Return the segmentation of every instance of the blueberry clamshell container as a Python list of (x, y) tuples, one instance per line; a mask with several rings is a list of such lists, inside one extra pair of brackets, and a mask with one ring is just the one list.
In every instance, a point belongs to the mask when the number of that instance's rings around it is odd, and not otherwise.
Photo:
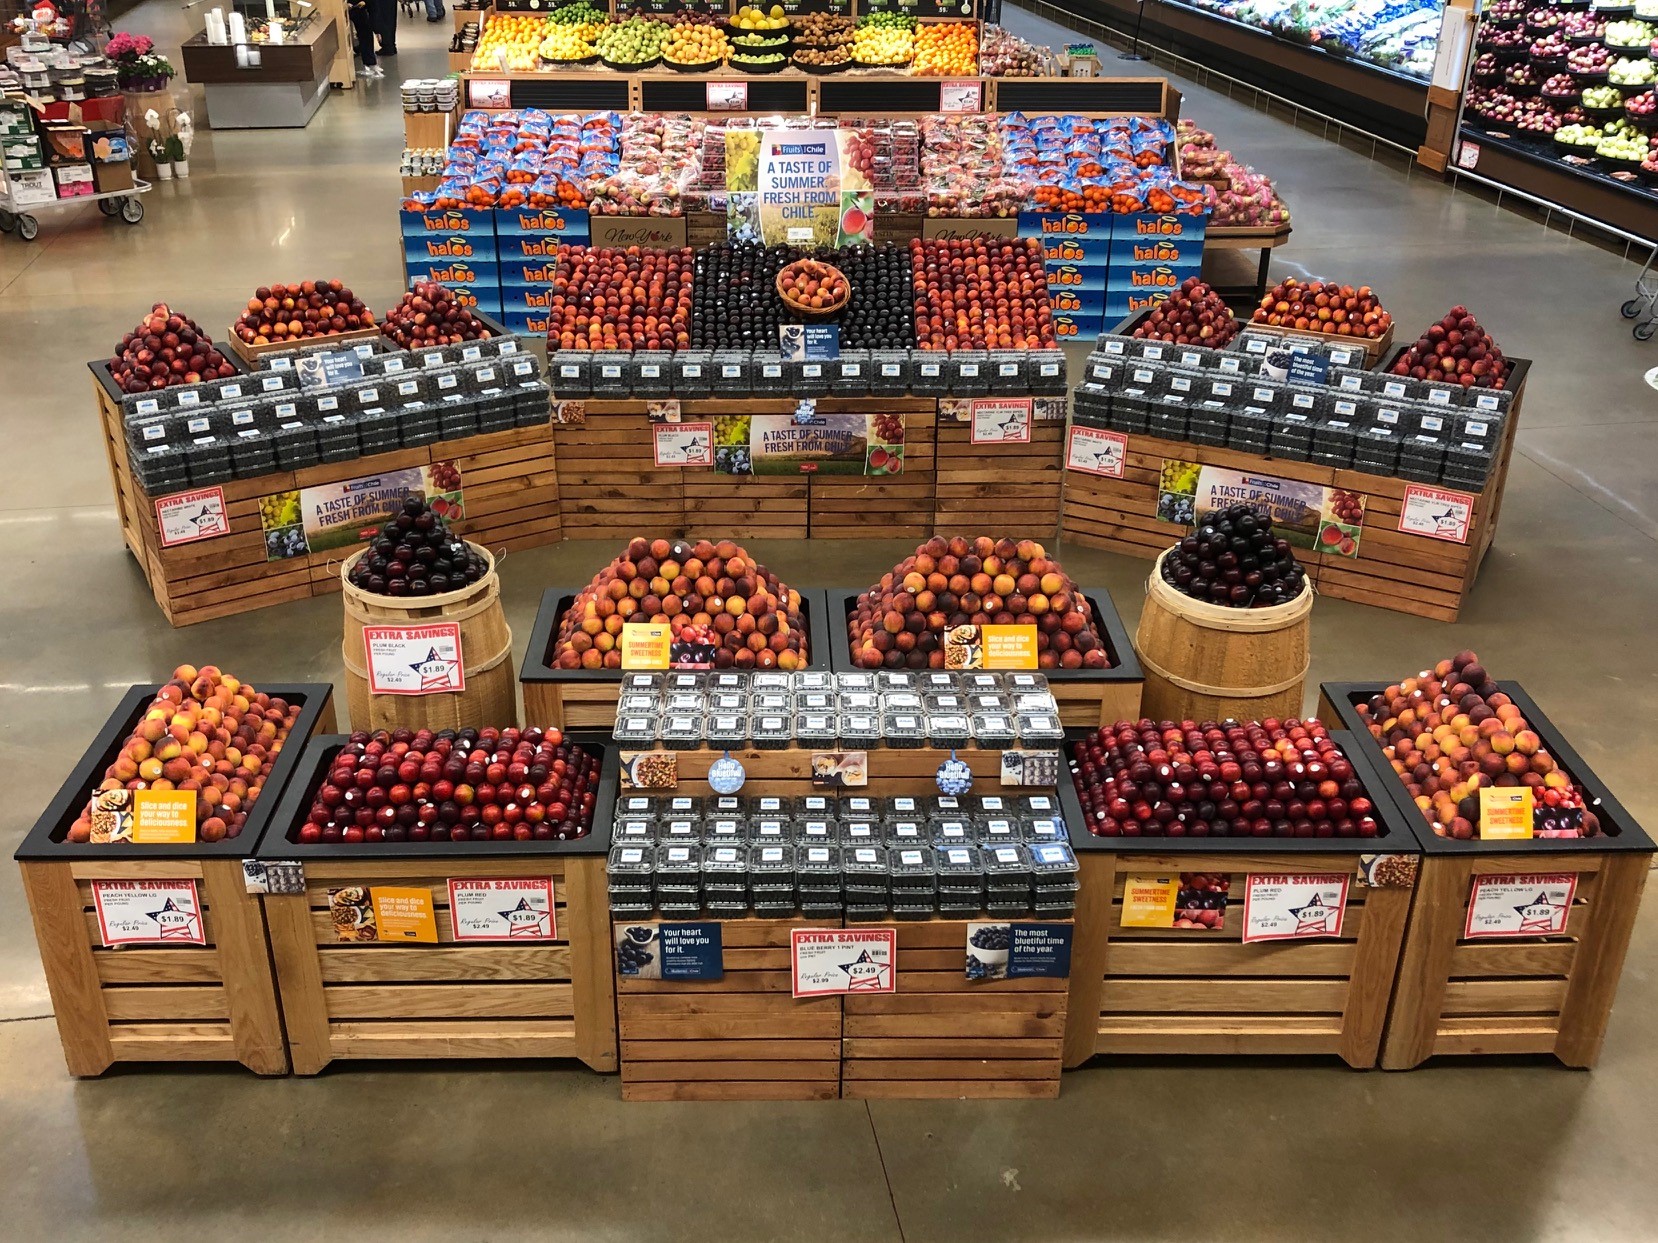
[(793, 718), (792, 729), (793, 738), (799, 745), (825, 749), (833, 747), (838, 739), (836, 714), (828, 712), (806, 711), (796, 713)]
[(612, 842), (619, 844), (626, 844), (644, 847), (658, 845), (653, 822), (649, 820), (637, 818), (630, 818), (616, 822), (612, 832)]
[(460, 404), (463, 399), (445, 398), (444, 404), (439, 406), (439, 440), (462, 439), (480, 434), (477, 407), (471, 404)]
[(891, 689), (880, 692), (880, 702), (883, 712), (903, 712), (920, 714), (925, 711), (925, 697), (914, 689)]
[(707, 350), (684, 350), (673, 353), (670, 371), (670, 382), (673, 396), (691, 399), (707, 398), (712, 395), (712, 353)]
[(590, 396), (608, 399), (626, 398), (632, 395), (631, 356), (611, 350), (594, 354), (590, 369)]
[(1067, 825), (1062, 817), (1056, 815), (1035, 817), (1025, 821), (1023, 829), (1023, 839), (1028, 845), (1043, 842), (1068, 840), (1069, 835)]
[(661, 706), (656, 695), (652, 693), (624, 692), (617, 699), (617, 716), (622, 717), (656, 713)]
[(945, 819), (930, 822), (933, 844), (938, 847), (977, 845), (977, 832), (972, 822), (967, 819)]
[(870, 365), (868, 387), (870, 394), (878, 396), (905, 396), (911, 391), (911, 365), (909, 352), (904, 350), (875, 350), (870, 352)]
[(912, 355), (911, 366), (910, 391), (916, 396), (929, 397), (941, 397), (950, 393), (950, 381), (947, 369), (949, 355), (939, 351), (917, 351)]
[(831, 362), (830, 388), (839, 396), (860, 396), (868, 393), (870, 386), (871, 356), (867, 349), (842, 349), (838, 357)]
[(1019, 733), (1012, 713), (975, 713), (970, 718), (973, 741), (982, 749), (1006, 749), (1014, 745), (1019, 739)]
[(876, 673), (865, 670), (854, 670), (834, 673), (837, 692), (844, 694), (850, 692), (875, 692), (878, 688)]
[[(725, 712), (716, 712), (707, 716), (702, 723), (702, 735), (709, 748), (716, 750), (743, 749), (747, 746), (749, 739), (749, 718), (745, 713)], [(676, 721), (685, 718), (669, 718)], [(668, 745), (684, 745), (671, 742)]]
[(721, 816), (704, 819), (703, 836), (704, 842), (711, 845), (738, 846), (748, 846), (750, 839), (750, 824), (745, 816)]
[(807, 818), (798, 822), (794, 835), (795, 844), (803, 847), (808, 846), (834, 847), (839, 845), (839, 824), (836, 820), (824, 818)]
[(792, 708), (797, 712), (833, 713), (839, 707), (839, 696), (831, 689), (809, 689), (795, 691), (792, 696)]
[(974, 807), (971, 799), (967, 796), (947, 795), (928, 796), (922, 809), (925, 816), (930, 819), (964, 818), (971, 815)]
[(706, 818), (721, 817), (747, 817), (749, 810), (749, 800), (742, 795), (713, 795), (704, 800), (702, 811)]
[(795, 693), (812, 692), (833, 693), (838, 686), (837, 677), (833, 672), (821, 670), (797, 670), (792, 674), (790, 686)]
[(961, 712), (932, 712), (927, 715), (927, 740), (933, 745), (940, 748), (964, 748), (973, 741), (972, 719), (968, 714)]
[(673, 367), (673, 353), (666, 351), (639, 351), (632, 355), (630, 362), (632, 392), (634, 397), (645, 399), (664, 399), (670, 397), (674, 390)]
[(838, 720), (837, 731), (840, 747), (847, 749), (866, 749), (878, 747), (882, 740), (882, 725), (880, 716), (872, 712), (842, 712)]
[(645, 747), (655, 743), (658, 737), (658, 716), (641, 714), (634, 716), (618, 716), (613, 731), (614, 740), (621, 745), (635, 747)]
[(949, 353), (946, 374), (951, 395), (961, 397), (987, 396), (991, 392), (992, 382), (989, 352), (980, 350), (959, 350)]
[(244, 433), (238, 433), (232, 442), (231, 451), (232, 474), (238, 478), (249, 478), (274, 472), (277, 468), (275, 446), (265, 434), (254, 428)]
[(754, 369), (752, 352), (745, 349), (719, 349), (712, 352), (712, 390), (714, 395), (745, 395), (752, 391)]
[(912, 845), (927, 845), (931, 843), (932, 837), (928, 824), (922, 819), (901, 819), (887, 822), (884, 829), (884, 842), (889, 847)]
[(663, 746), (676, 750), (699, 749), (704, 743), (704, 719), (699, 715), (683, 713), (663, 717), (660, 729), (660, 738)]
[(278, 468), (284, 470), (294, 470), (316, 465), (320, 462), (320, 452), (316, 427), (312, 425), (297, 422), (281, 426), (272, 433)]
[(1032, 350), (1022, 357), (1022, 376), (1026, 390), (1035, 395), (1052, 396), (1062, 396), (1067, 392), (1068, 372), (1066, 356), (1063, 350), (1056, 348)]
[(620, 842), (612, 846), (608, 854), (606, 870), (613, 886), (624, 878), (636, 885), (650, 886), (655, 873), (656, 852), (650, 847), (626, 842)]
[(1025, 841), (1023, 822), (1016, 818), (1001, 816), (996, 816), (979, 820), (977, 839), (979, 845), (986, 850), (1003, 845), (1016, 845)]
[(878, 713), (881, 707), (881, 695), (873, 690), (849, 690), (841, 692), (837, 695), (837, 705), (841, 713), (857, 712), (870, 713)]
[(888, 797), (880, 803), (880, 814), (889, 819), (910, 818), (923, 819), (928, 811), (924, 801), (913, 796), (901, 795)]

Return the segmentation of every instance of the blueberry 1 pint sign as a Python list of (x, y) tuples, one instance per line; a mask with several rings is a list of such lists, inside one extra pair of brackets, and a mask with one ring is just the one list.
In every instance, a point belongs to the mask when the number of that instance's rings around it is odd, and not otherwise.
[(835, 929), (795, 929), (791, 931), (791, 992), (796, 999), (853, 994), (880, 994), (896, 992), (896, 929)]

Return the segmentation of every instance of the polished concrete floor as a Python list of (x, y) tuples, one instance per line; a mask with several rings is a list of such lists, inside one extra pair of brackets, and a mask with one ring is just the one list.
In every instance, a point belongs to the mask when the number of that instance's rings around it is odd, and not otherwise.
[[(0, 870), (0, 1239), (133, 1240), (241, 1235), (274, 1241), (343, 1233), (367, 1239), (1073, 1240), (1461, 1239), (1487, 1241), (1652, 1239), (1658, 1214), (1651, 1121), (1658, 1112), (1658, 903), (1641, 919), (1600, 1068), (1577, 1074), (1542, 1061), (1440, 1064), (1409, 1074), (1355, 1073), (1324, 1061), (1117, 1063), (1070, 1074), (1057, 1104), (620, 1105), (614, 1079), (540, 1066), (343, 1067), (314, 1080), (259, 1081), (234, 1070), (121, 1071), (94, 1083), (67, 1078), (15, 872)], [(17, 843), (122, 689), (186, 661), (212, 661), (258, 682), (339, 678), (339, 602), (321, 598), (176, 631), (167, 628), (119, 538), (84, 370), (158, 297), (216, 328), (259, 282), (336, 273), (382, 307), (402, 286), (396, 236), (399, 77), (442, 73), (438, 28), (415, 22), (387, 81), (332, 98), (307, 130), (215, 134), (204, 127), (188, 183), (159, 187), (139, 228), (104, 221), (89, 208), (52, 216), (36, 245), (0, 237), (0, 397), (8, 445), (0, 461), (0, 543), (11, 571), (0, 601), (0, 736), (8, 796), (0, 806), (0, 847)], [(1464, 301), (1512, 355), (1536, 359), (1499, 537), (1457, 627), (1329, 600), (1315, 610), (1313, 679), (1395, 677), (1465, 646), (1528, 687), (1639, 819), (1658, 828), (1658, 656), (1650, 637), (1658, 605), (1658, 395), (1642, 380), (1658, 353), (1632, 341), (1616, 309), (1632, 290), (1636, 268), (1594, 248), (1191, 87), (1185, 110), (1279, 184), (1297, 223), (1273, 270), (1373, 283), (1406, 332)], [(890, 544), (753, 546), (764, 561), (808, 585), (870, 581), (905, 550)], [(521, 646), (543, 584), (583, 578), (610, 548), (570, 545), (512, 555), (503, 569), (508, 612)], [(1143, 562), (1067, 549), (1070, 570), (1108, 585), (1131, 626), (1140, 606)], [(123, 23), (175, 46), (196, 18), (153, 1)], [(1147, 70), (1106, 56), (1108, 72)], [(1053, 43), (1056, 30), (1014, 18)]]

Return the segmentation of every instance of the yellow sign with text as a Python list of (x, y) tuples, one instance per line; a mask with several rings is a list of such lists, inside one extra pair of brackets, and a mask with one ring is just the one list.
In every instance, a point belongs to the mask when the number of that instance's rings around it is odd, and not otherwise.
[(1003, 624), (987, 624), (981, 627), (984, 652), (984, 668), (992, 670), (1038, 670), (1037, 628), (1033, 625)]
[(409, 942), (436, 943), (438, 939), (431, 889), (374, 886), (370, 891), (378, 937), (381, 942)]
[(621, 666), (622, 670), (665, 670), (669, 668), (671, 649), (671, 625), (666, 619), (652, 622), (630, 622), (622, 626), (620, 638)]
[(1531, 839), (1534, 834), (1534, 797), (1531, 787), (1487, 787), (1480, 788), (1480, 838), (1485, 839)]
[(1178, 892), (1178, 878), (1138, 875), (1125, 875), (1121, 916), (1121, 926), (1127, 928), (1173, 928)]
[(145, 790), (134, 791), (134, 808), (132, 841), (137, 844), (167, 844), (192, 843), (197, 840), (197, 796), (194, 790)]

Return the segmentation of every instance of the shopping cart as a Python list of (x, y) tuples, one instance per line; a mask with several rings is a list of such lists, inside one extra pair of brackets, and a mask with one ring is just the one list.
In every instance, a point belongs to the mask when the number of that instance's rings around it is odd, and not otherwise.
[(1624, 303), (1621, 308), (1621, 314), (1626, 319), (1639, 320), (1631, 329), (1635, 340), (1644, 341), (1651, 339), (1658, 325), (1658, 283), (1649, 283), (1655, 260), (1658, 260), (1658, 246), (1654, 246), (1636, 280), (1636, 297)]
[(72, 206), (96, 201), (100, 211), (106, 217), (120, 216), (126, 223), (135, 225), (143, 219), (145, 209), (140, 197), (152, 189), (151, 183), (135, 178), (134, 188), (117, 191), (60, 199), (23, 208), (12, 200), (9, 188), (0, 179), (0, 233), (16, 233), (25, 241), (33, 241), (39, 233), (39, 224), (34, 212)]

